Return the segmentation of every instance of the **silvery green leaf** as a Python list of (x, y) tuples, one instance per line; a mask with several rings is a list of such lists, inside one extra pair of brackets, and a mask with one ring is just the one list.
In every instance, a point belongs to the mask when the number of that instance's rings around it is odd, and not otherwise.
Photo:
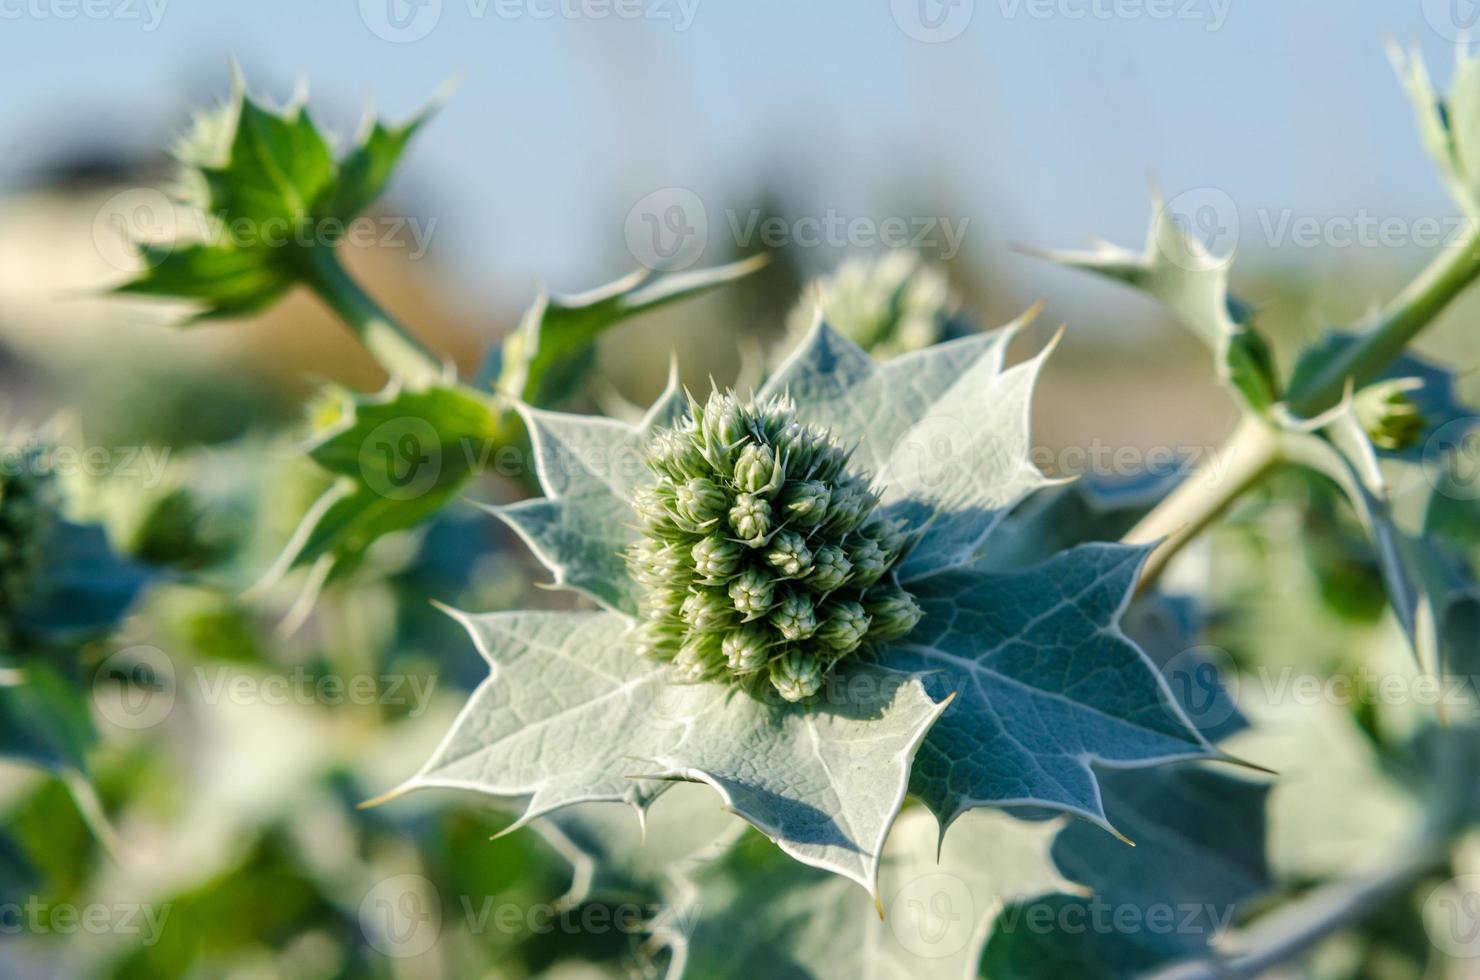
[(716, 861), (693, 868), (671, 913), (659, 923), (658, 936), (675, 949), (670, 977), (739, 978), (784, 976), (881, 980), (917, 980), (922, 977), (974, 978), (991, 918), (1003, 902), (1065, 888), (1047, 856), (1053, 824), (1024, 822), (1000, 813), (973, 813), (941, 847), (933, 818), (918, 808), (902, 815), (886, 849), (882, 879), (884, 916), (859, 892), (836, 878), (787, 860), (765, 841), (750, 833)]
[(1140, 976), (1150, 969), (1201, 955), (1236, 922), (1245, 903), (1274, 887), (1265, 854), (1265, 811), (1269, 787), (1195, 765), (1179, 765), (1142, 772), (1102, 773), (1107, 809), (1136, 845), (1133, 849), (1080, 822), (1066, 825), (1053, 842), (1052, 857), (1061, 873), (1091, 890), (1091, 896), (1061, 894), (1020, 902), (998, 915), (983, 964), (988, 977), (1039, 977), (1075, 975), (1115, 978)]
[(1006, 349), (1016, 332), (1033, 319), (1036, 309), (1017, 322), (995, 332), (941, 344), (879, 364), (853, 343), (820, 320), (764, 387), (762, 396), (789, 394), (808, 423), (824, 426), (844, 445), (856, 445), (855, 464), (871, 472), (876, 486), (882, 488), (881, 507), (921, 536), (900, 571), (902, 582), (971, 562), (1009, 508), (1049, 481), (1032, 464), (1029, 419), (1034, 384), (1048, 350), (1028, 362), (1005, 368)]
[(642, 460), (644, 450), (656, 429), (673, 425), (687, 410), (687, 403), (679, 387), (676, 372), (671, 372), (667, 389), (644, 418), (634, 425), (606, 418), (521, 409), (534, 453), (536, 470), (547, 496), (487, 509), (510, 525), (554, 574), (556, 583), (582, 592), (610, 610), (635, 614), (639, 589), (628, 574), (622, 550), (636, 538), (636, 518), (630, 502), (632, 492), (652, 479)]
[(910, 586), (925, 611), (917, 630), (886, 653), (882, 662), (898, 670), (924, 672), (928, 689), (937, 696), (957, 695), (927, 738), (916, 759), (911, 788), (947, 826), (969, 808), (988, 805), (1065, 811), (1109, 828), (1092, 762), (1122, 767), (1212, 756), (1217, 752), (1188, 721), (1154, 664), (1118, 628), (1148, 548), (1088, 543), (1018, 573), (966, 569), (934, 575)]
[(1189, 232), (1159, 197), (1153, 199), (1152, 217), (1144, 250), (1140, 253), (1102, 242), (1089, 252), (1058, 251), (1044, 253), (1044, 257), (1065, 265), (1090, 271), (1146, 292), (1161, 303), (1214, 352), (1220, 377), (1242, 395), (1251, 407), (1262, 410), (1278, 401), (1278, 387), (1272, 353), (1263, 335), (1253, 326), (1251, 309), (1229, 296), (1227, 280), (1232, 257), (1215, 258)]
[(840, 874), (875, 892), (883, 842), (904, 798), (913, 752), (943, 707), (926, 695), (920, 680), (863, 664), (839, 671), (820, 704), (769, 703), (719, 684), (674, 684), (667, 666), (642, 658), (626, 641), (629, 620), (613, 613), (528, 613), (458, 614), (490, 665), (493, 675), (476, 690), (433, 757), (401, 790), (432, 787), (469, 789), (503, 797), (528, 797), (525, 821), (573, 803), (619, 800), (643, 809), (673, 780), (704, 782), (718, 792), (726, 806), (773, 838), (787, 853), (808, 864)]
[(517, 328), (492, 352), (480, 373), (480, 381), (521, 402), (539, 406), (551, 406), (568, 398), (593, 364), (595, 340), (609, 328), (632, 317), (684, 299), (691, 298), (730, 283), (759, 269), (767, 261), (764, 256), (706, 269), (664, 274), (644, 269), (602, 287), (578, 295), (557, 295), (542, 291)]

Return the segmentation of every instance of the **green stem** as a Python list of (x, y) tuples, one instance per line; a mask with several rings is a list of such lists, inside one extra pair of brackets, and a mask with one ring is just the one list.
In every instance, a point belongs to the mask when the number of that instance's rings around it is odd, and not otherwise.
[(1404, 350), (1414, 337), (1432, 322), (1442, 310), (1480, 274), (1480, 235), (1472, 228), (1463, 244), (1446, 249), (1380, 312), (1374, 326), (1325, 364), (1297, 389), (1288, 393), (1287, 400), (1292, 410), (1301, 416), (1310, 417), (1336, 404), (1341, 398), (1349, 380), (1359, 387), (1377, 378)]
[(422, 344), (378, 305), (344, 269), (332, 246), (311, 246), (302, 250), (303, 259), (298, 267), (305, 284), (346, 323), (362, 343), (391, 376), (416, 383), (430, 383), (442, 379), (445, 373), (442, 360)]
[[(1263, 419), (1251, 415), (1245, 417), (1228, 441), (1127, 534), (1123, 541), (1132, 544), (1160, 543), (1148, 558), (1137, 587), (1144, 592), (1157, 580), (1171, 557), (1219, 516), (1240, 496), (1264, 477), (1279, 461), (1278, 440)], [(1227, 466), (1221, 475), (1214, 470), (1217, 466)]]

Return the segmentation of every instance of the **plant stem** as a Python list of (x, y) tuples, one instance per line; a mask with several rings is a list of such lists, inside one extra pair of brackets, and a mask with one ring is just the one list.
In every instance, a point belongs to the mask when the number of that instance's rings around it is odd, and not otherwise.
[[(1142, 592), (1155, 582), (1172, 556), (1226, 510), (1234, 501), (1272, 469), (1280, 460), (1277, 438), (1263, 419), (1250, 415), (1245, 417), (1233, 434), (1208, 462), (1187, 477), (1166, 499), (1125, 535), (1124, 542), (1132, 544), (1160, 543), (1147, 560), (1138, 587)], [(1211, 468), (1226, 462), (1226, 471), (1220, 475)]]
[(1257, 976), (1308, 951), (1333, 934), (1357, 924), (1383, 907), (1389, 900), (1444, 864), (1449, 850), (1441, 835), (1422, 835), (1416, 843), (1401, 849), (1395, 857), (1369, 874), (1356, 879), (1333, 882), (1312, 891), (1253, 925), (1241, 938), (1237, 950), (1214, 958), (1171, 967), (1154, 975), (1154, 980), (1222, 980)]
[(299, 270), (306, 285), (346, 323), (366, 348), (392, 377), (418, 383), (436, 382), (445, 375), (443, 362), (382, 309), (344, 269), (332, 247), (319, 245), (303, 249)]
[(1375, 379), (1399, 356), (1416, 335), (1432, 322), (1441, 311), (1480, 274), (1480, 234), (1471, 229), (1463, 243), (1446, 249), (1382, 310), (1373, 326), (1323, 366), (1296, 390), (1287, 393), (1287, 403), (1299, 416), (1310, 417), (1335, 405), (1341, 399), (1349, 378), (1358, 388)]

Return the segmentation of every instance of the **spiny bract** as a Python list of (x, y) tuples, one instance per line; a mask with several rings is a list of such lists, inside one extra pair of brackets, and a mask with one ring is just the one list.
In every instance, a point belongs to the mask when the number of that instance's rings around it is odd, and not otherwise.
[(907, 535), (875, 510), (878, 500), (865, 476), (848, 470), (850, 453), (835, 443), (826, 431), (799, 422), (788, 399), (742, 402), (732, 394), (716, 391), (679, 426), (657, 432), (644, 460), (658, 481), (638, 492), (633, 504), (642, 520), (643, 538), (627, 554), (634, 577), (645, 589), (639, 643), (644, 654), (673, 663), (682, 677), (693, 680), (727, 678), (746, 684), (765, 676), (785, 701), (800, 701), (815, 695), (828, 671), (841, 659), (871, 644), (900, 638), (912, 630), (922, 613), (891, 573), (907, 547)]

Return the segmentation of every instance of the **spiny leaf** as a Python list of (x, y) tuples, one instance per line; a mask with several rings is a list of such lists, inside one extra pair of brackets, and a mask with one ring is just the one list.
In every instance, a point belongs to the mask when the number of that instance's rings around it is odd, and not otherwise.
[(673, 780), (704, 782), (717, 791), (728, 806), (804, 863), (836, 872), (874, 891), (885, 836), (903, 800), (913, 751), (942, 708), (926, 695), (918, 679), (863, 665), (841, 673), (828, 698), (810, 705), (771, 704), (719, 684), (672, 684), (666, 666), (641, 657), (632, 647), (626, 620), (612, 613), (529, 613), (458, 614), (492, 668), (492, 676), (475, 691), (440, 748), (402, 790), (428, 787), (465, 788), (504, 797), (528, 797), (524, 821), (573, 803), (614, 800), (645, 808)]
[(189, 301), (193, 320), (241, 316), (267, 307), (302, 279), (304, 249), (333, 247), (332, 237), (380, 196), (409, 139), (427, 117), (429, 109), (402, 126), (392, 127), (368, 120), (358, 142), (338, 161), (299, 98), (283, 109), (273, 109), (250, 98), (238, 75), (230, 101), (218, 109), (199, 116), (175, 153), (181, 164), (182, 197), (205, 236), (199, 241), (151, 242), (139, 244), (145, 267), (135, 278), (117, 287), (117, 292)]
[(1118, 280), (1159, 300), (1190, 330), (1214, 352), (1220, 376), (1256, 410), (1266, 409), (1278, 400), (1278, 384), (1271, 349), (1253, 323), (1250, 308), (1228, 296), (1227, 275), (1232, 256), (1220, 259), (1209, 255), (1201, 243), (1183, 228), (1159, 196), (1153, 199), (1152, 217), (1144, 252), (1138, 253), (1103, 242), (1090, 252), (1059, 251), (1042, 253), (1049, 260)]
[(969, 808), (986, 805), (1045, 808), (1069, 812), (1108, 827), (1092, 762), (1139, 765), (1213, 755), (1212, 748), (1185, 718), (1153, 663), (1116, 627), (1131, 594), (1146, 548), (1091, 543), (1076, 547), (1025, 571), (1005, 573), (959, 570), (933, 576), (911, 586), (925, 613), (917, 630), (884, 656), (882, 663), (900, 670), (927, 672), (926, 685), (934, 695), (953, 690), (958, 697), (928, 736), (917, 759), (911, 788), (947, 826)]
[(512, 398), (530, 405), (550, 406), (567, 399), (590, 368), (594, 342), (607, 329), (631, 317), (703, 293), (746, 276), (765, 264), (765, 258), (743, 260), (720, 267), (663, 275), (645, 269), (587, 293), (563, 296), (542, 292), (519, 325), (490, 356), (481, 373), (482, 380)]

